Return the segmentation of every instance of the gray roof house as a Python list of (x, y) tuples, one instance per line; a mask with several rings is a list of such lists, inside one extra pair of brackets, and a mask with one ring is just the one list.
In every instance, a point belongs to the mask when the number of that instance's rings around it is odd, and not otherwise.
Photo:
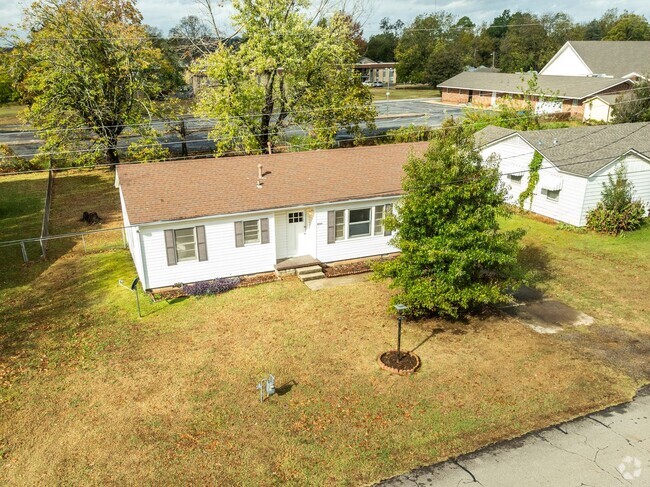
[(493, 156), (498, 158), (503, 181), (508, 187), (508, 200), (514, 203), (518, 201), (519, 194), (527, 187), (530, 163), (536, 150), (544, 158), (540, 174), (540, 179), (535, 189), (532, 201), (525, 204), (527, 209), (550, 218), (577, 226), (583, 226), (586, 222), (586, 214), (600, 201), (603, 185), (619, 164), (625, 165), (629, 180), (633, 184), (635, 197), (645, 202), (646, 209), (650, 209), (650, 123), (623, 124), (533, 131), (517, 131), (489, 126), (476, 134), (476, 143), (485, 159)]
[(650, 71), (650, 41), (568, 41), (555, 55), (540, 72), (540, 75), (581, 76), (591, 76), (617, 78), (636, 78), (647, 75)]
[[(540, 114), (567, 112), (572, 118), (585, 118), (585, 102), (599, 95), (617, 95), (628, 91), (635, 84), (631, 79), (600, 77), (539, 75), (536, 82), (538, 89), (536, 93), (529, 93), (535, 109)], [(496, 108), (508, 98), (517, 104), (525, 92), (529, 91), (529, 82), (534, 75), (530, 73), (496, 73), (476, 72), (463, 72), (438, 85), (441, 90), (443, 103), (466, 104), (486, 108)], [(590, 118), (595, 119), (594, 115), (600, 115), (603, 110), (590, 113)]]
[[(626, 89), (633, 84), (628, 80), (618, 78), (576, 77), (554, 76), (537, 76), (537, 84), (540, 89), (538, 95), (543, 94), (564, 99), (572, 99), (582, 100), (595, 95), (614, 88)], [(529, 73), (500, 73), (476, 71), (472, 72), (463, 72), (438, 85), (441, 88), (453, 88), (458, 89), (501, 93), (514, 95), (523, 93), (528, 88), (528, 83), (533, 75)]]

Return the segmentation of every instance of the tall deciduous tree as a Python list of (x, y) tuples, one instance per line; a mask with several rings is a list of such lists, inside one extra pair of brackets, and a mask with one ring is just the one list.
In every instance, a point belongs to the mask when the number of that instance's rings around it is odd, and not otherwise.
[[(153, 46), (150, 35), (141, 23), (142, 18), (133, 0), (39, 0), (27, 8), (24, 25), (30, 34), (18, 49), (23, 75), (19, 86), (25, 98), (32, 101), (26, 117), (46, 140), (42, 150), (66, 151), (78, 155), (76, 162), (94, 161), (103, 154), (109, 163), (118, 163), (117, 142), (120, 135), (128, 124), (140, 121), (150, 113), (152, 98), (159, 94), (165, 61), (161, 51)], [(82, 135), (90, 135), (90, 139), (80, 141)]]
[(646, 41), (650, 40), (650, 25), (645, 17), (641, 15), (632, 14), (625, 12), (618, 20), (604, 38), (604, 40), (625, 41)]
[(627, 94), (623, 94), (618, 97), (613, 108), (613, 121), (616, 123), (629, 123), (650, 121), (650, 82), (646, 79), (641, 79), (635, 86), (634, 90)]
[(518, 264), (518, 254), (523, 231), (500, 231), (499, 218), (509, 215), (509, 211), (504, 202), (505, 188), (501, 185), (496, 161), (484, 162), (474, 146), (473, 139), (461, 128), (453, 125), (437, 133), (424, 157), (411, 156), (405, 167), (404, 189), (406, 193), (398, 205), (398, 216), (386, 221), (387, 228), (398, 231), (391, 243), (402, 251), (396, 259), (379, 264), (375, 269), (378, 276), (392, 279), (390, 286), (400, 291), (393, 298), (393, 303), (402, 303), (408, 306), (408, 312), (417, 317), (434, 314), (456, 318), (481, 307), (510, 300), (505, 291), (518, 285), (523, 274)]
[(375, 61), (386, 62), (393, 62), (395, 59), (395, 51), (402, 33), (404, 26), (403, 21), (399, 20), (392, 24), (388, 18), (383, 18), (380, 23), (380, 27), (381, 33), (371, 36), (368, 41), (365, 55)]
[(434, 14), (418, 16), (409, 27), (405, 29), (396, 49), (397, 73), (399, 79), (406, 82), (417, 83), (426, 83), (433, 84), (427, 72), (427, 65), (434, 49), (438, 46), (442, 49), (450, 44), (453, 34), (454, 24), (452, 15), (443, 11)]
[(224, 44), (196, 64), (194, 70), (207, 76), (211, 85), (199, 92), (197, 110), (201, 114), (218, 120), (211, 134), (219, 154), (231, 150), (254, 152), (264, 150), (280, 141), (289, 121), (299, 123), (309, 130), (311, 136), (321, 145), (331, 144), (338, 129), (343, 127), (360, 135), (360, 123), (373, 124), (375, 114), (370, 93), (361, 83), (352, 66), (359, 57), (351, 35), (353, 27), (348, 16), (336, 14), (325, 23), (314, 24), (305, 12), (310, 3), (305, 0), (236, 0), (232, 3), (236, 11), (232, 21), (242, 33), (244, 40), (238, 50)]

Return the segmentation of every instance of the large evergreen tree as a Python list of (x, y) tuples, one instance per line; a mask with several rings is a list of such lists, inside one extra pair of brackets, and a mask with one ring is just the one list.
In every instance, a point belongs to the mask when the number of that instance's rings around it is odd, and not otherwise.
[(402, 253), (394, 260), (385, 262), (375, 267), (378, 277), (391, 278), (391, 286), (400, 290), (392, 300), (409, 306), (409, 314), (418, 317), (434, 314), (456, 318), (484, 306), (509, 301), (507, 290), (517, 286), (522, 276), (517, 257), (523, 231), (500, 231), (499, 219), (509, 215), (509, 208), (504, 204), (505, 188), (501, 185), (496, 161), (484, 162), (474, 146), (473, 138), (460, 127), (453, 125), (435, 135), (424, 157), (412, 156), (405, 167), (406, 176), (402, 184), (406, 194), (398, 205), (398, 216), (386, 221), (387, 228), (398, 230), (392, 242)]

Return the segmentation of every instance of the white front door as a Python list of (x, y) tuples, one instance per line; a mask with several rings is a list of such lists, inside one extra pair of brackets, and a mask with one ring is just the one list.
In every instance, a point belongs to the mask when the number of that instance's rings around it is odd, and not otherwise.
[(306, 254), (306, 231), (307, 227), (306, 214), (304, 211), (291, 211), (286, 214), (287, 222), (287, 256), (292, 257)]

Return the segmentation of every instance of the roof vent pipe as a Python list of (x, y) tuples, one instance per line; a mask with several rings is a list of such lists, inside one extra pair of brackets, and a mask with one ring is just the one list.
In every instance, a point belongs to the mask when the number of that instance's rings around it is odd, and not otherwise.
[(263, 179), (263, 168), (262, 164), (258, 164), (258, 179)]
[(558, 145), (558, 139), (556, 138), (553, 139), (553, 144), (556, 145)]

